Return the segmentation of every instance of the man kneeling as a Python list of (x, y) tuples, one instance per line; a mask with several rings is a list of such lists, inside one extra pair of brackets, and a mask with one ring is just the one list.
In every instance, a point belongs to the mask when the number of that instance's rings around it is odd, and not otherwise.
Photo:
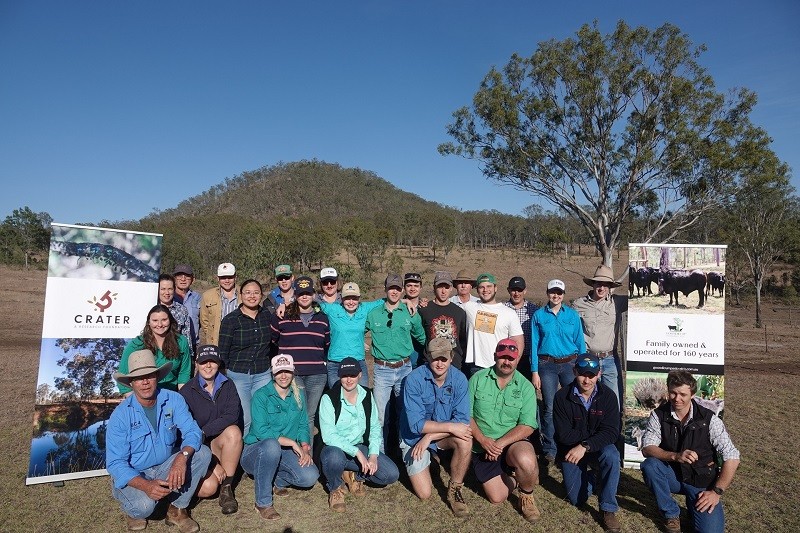
[(382, 440), (382, 429), (372, 393), (358, 384), (361, 377), (361, 367), (354, 358), (348, 357), (341, 361), (338, 372), (340, 381), (322, 396), (319, 411), (319, 419), (322, 438), (325, 445), (320, 455), (322, 470), (326, 478), (329, 491), (329, 507), (336, 512), (344, 512), (346, 508), (343, 482), (353, 496), (362, 497), (366, 495), (363, 484), (365, 480), (380, 486), (388, 485), (398, 480), (399, 474), (397, 467), (386, 455), (380, 452)]
[(138, 350), (130, 355), (127, 374), (115, 373), (114, 377), (117, 382), (132, 389), (133, 393), (117, 406), (110, 417), (107, 430), (106, 464), (113, 481), (113, 497), (119, 501), (126, 515), (129, 532), (146, 529), (147, 520), (159, 501), (166, 498), (170, 503), (166, 519), (167, 525), (177, 525), (181, 533), (199, 532), (199, 526), (188, 514), (187, 509), (200, 481), (206, 474), (211, 458), (211, 451), (202, 444), (201, 430), (192, 417), (184, 399), (176, 392), (157, 388), (157, 383), (171, 370), (172, 362), (156, 367), (154, 354), (148, 350)]
[(533, 495), (534, 488), (538, 483), (538, 467), (536, 455), (529, 438), (537, 426), (536, 417), (536, 396), (532, 383), (516, 370), (521, 349), (512, 338), (499, 341), (494, 354), (495, 364), (474, 374), (469, 382), (471, 405), (471, 427), (474, 440), (472, 460), (476, 477), (481, 483), (489, 501), (496, 504), (506, 500), (515, 487), (519, 487), (519, 507), (524, 518), (531, 523), (541, 517)]

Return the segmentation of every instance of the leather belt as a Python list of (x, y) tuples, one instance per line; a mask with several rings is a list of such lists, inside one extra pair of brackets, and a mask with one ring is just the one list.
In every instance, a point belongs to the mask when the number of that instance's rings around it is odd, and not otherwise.
[(394, 369), (402, 367), (406, 363), (410, 362), (410, 357), (406, 357), (396, 362), (390, 362), (383, 360), (375, 358), (373, 359), (374, 364), (385, 367)]
[(538, 357), (540, 359), (548, 362), (559, 363), (566, 363), (571, 362), (577, 359), (577, 354), (573, 354), (568, 356), (560, 357), (552, 357), (554, 356), (540, 354)]
[(605, 358), (614, 355), (612, 351), (598, 352), (600, 351), (590, 351), (587, 353), (589, 353), (598, 357), (599, 358)]

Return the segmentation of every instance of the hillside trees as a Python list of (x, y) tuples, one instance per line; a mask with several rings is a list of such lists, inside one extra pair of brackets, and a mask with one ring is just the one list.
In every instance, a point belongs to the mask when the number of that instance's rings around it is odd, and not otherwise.
[(24, 264), (27, 269), (32, 254), (47, 254), (50, 235), (49, 227), (53, 219), (47, 212), (37, 213), (33, 212), (29, 207), (14, 209), (11, 215), (7, 215), (0, 228), (0, 261), (9, 264)]
[(657, 238), (666, 241), (697, 222), (705, 211), (724, 202), (741, 175), (737, 156), (743, 141), (755, 135), (748, 116), (757, 98), (744, 88), (725, 96), (715, 90), (713, 79), (697, 61), (704, 47), (694, 47), (687, 36), (670, 23), (653, 30), (644, 27), (632, 28), (620, 20), (612, 34), (602, 35), (596, 25), (583, 25), (573, 39), (543, 41), (530, 58), (514, 54), (502, 70), (492, 68), (481, 83), (471, 105), (457, 110), (447, 132), (455, 141), (441, 144), (438, 151), (446, 156), (452, 154), (478, 160), (486, 177), (510, 185), (545, 199), (579, 221), (589, 231), (605, 265), (610, 265), (624, 225), (637, 215), (645, 215), (650, 224), (644, 242)]

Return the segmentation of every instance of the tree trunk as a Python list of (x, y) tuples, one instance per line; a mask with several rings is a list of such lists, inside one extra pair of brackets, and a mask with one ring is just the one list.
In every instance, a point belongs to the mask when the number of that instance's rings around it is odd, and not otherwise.
[(756, 281), (755, 287), (756, 307), (755, 305), (756, 313), (756, 328), (762, 328), (761, 305), (761, 296), (762, 284), (762, 280), (759, 276)]

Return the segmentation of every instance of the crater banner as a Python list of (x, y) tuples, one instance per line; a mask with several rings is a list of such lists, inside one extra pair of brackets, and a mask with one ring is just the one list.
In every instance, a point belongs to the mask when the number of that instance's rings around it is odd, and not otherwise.
[(113, 379), (125, 344), (141, 332), (149, 310), (157, 301), (162, 235), (55, 223), (51, 227), (51, 235), (42, 337), (30, 460), (26, 485), (105, 475), (105, 430), (110, 414), (121, 400)]

